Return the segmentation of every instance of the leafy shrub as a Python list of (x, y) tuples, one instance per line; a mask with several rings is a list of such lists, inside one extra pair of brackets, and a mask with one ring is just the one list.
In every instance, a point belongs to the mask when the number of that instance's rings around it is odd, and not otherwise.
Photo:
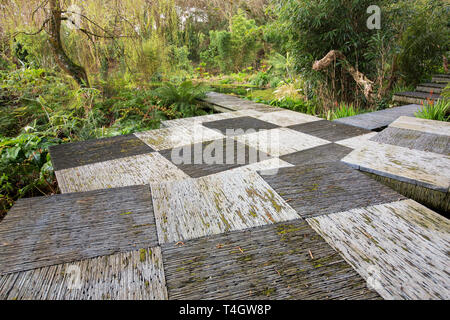
[(426, 102), (420, 110), (415, 113), (416, 117), (425, 119), (443, 121), (450, 121), (450, 101), (445, 99), (435, 101), (430, 101)]
[(343, 102), (342, 101), (339, 105), (339, 107), (331, 112), (331, 118), (330, 120), (347, 117), (356, 115), (361, 112), (354, 108), (353, 104), (347, 104)]

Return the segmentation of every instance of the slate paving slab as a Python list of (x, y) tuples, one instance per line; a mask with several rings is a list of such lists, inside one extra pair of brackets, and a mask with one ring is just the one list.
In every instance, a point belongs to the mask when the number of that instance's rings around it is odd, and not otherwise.
[(285, 155), (280, 157), (281, 160), (285, 161), (294, 165), (304, 165), (318, 163), (324, 163), (338, 161), (345, 157), (346, 155), (350, 153), (353, 149), (338, 144), (332, 143), (327, 144), (305, 150), (300, 151)]
[(21, 271), (90, 258), (102, 255), (106, 255), (119, 251), (126, 251), (158, 245), (157, 235), (150, 190), (149, 186), (135, 186), (108, 190), (100, 190), (83, 193), (76, 193), (20, 200), (14, 206), (0, 225), (0, 274)]
[(339, 213), (315, 217), (307, 220), (314, 229), (332, 246), (341, 253), (344, 257), (364, 278), (369, 280), (384, 299), (437, 299), (448, 300), (450, 296), (449, 258), (450, 238), (450, 224), (449, 220), (412, 200), (407, 200), (377, 205), (365, 208), (359, 208)]
[(372, 205), (396, 201), (405, 198), (389, 188), (358, 172), (339, 162), (329, 162), (327, 163), (318, 163), (279, 169), (278, 174), (274, 175), (266, 175), (262, 174), (262, 178), (302, 217), (304, 218), (346, 211), (354, 208), (365, 207)]
[(218, 121), (204, 122), (202, 126), (219, 131), (223, 134), (229, 137), (246, 133), (248, 129), (253, 132), (257, 131), (277, 128), (278, 126), (271, 123), (267, 122), (251, 117), (245, 116), (246, 117), (241, 117), (229, 119), (217, 120)]
[(217, 140), (211, 141), (185, 146), (184, 147), (160, 151), (160, 154), (173, 163), (181, 170), (192, 178), (197, 178), (208, 175), (263, 161), (272, 157), (261, 151), (240, 143), (230, 138)]
[(321, 120), (292, 126), (289, 126), (290, 129), (314, 136), (323, 139), (334, 142), (365, 134), (370, 133), (370, 131), (364, 129), (325, 120)]
[(187, 241), (182, 246), (163, 245), (162, 248), (169, 299), (306, 299), (310, 300), (321, 299), (381, 299), (377, 293), (368, 289), (364, 280), (303, 220), (296, 220), (285, 223), (276, 224)]
[(54, 170), (59, 170), (100, 162), (121, 158), (148, 153), (155, 151), (133, 135), (125, 135), (108, 138), (98, 139), (66, 144), (53, 146), (49, 148)]

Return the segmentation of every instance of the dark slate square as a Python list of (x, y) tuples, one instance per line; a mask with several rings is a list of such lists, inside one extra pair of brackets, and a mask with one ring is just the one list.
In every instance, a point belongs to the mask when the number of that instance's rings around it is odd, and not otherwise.
[[(257, 131), (277, 128), (280, 126), (251, 117), (245, 116), (236, 118), (220, 120), (208, 122), (204, 122), (203, 125), (206, 127), (220, 131), (223, 134), (229, 136), (234, 136), (246, 133), (247, 130), (253, 130)], [(227, 130), (233, 130), (237, 132), (228, 133), (227, 135)]]
[(288, 128), (304, 133), (308, 134), (330, 141), (334, 142), (346, 139), (365, 134), (370, 133), (371, 131), (360, 128), (339, 123), (325, 120), (316, 121), (290, 126)]
[(286, 155), (280, 157), (280, 159), (288, 162), (295, 165), (303, 165), (317, 163), (331, 162), (338, 161), (345, 157), (348, 154), (353, 151), (353, 149), (340, 145), (333, 143), (328, 144), (305, 150), (300, 151)]
[(160, 151), (163, 156), (192, 178), (197, 178), (251, 164), (271, 158), (268, 154), (248, 146), (230, 138), (226, 138), (217, 140), (194, 144), (172, 149)]
[(154, 150), (134, 135), (124, 135), (108, 138), (96, 139), (73, 143), (50, 146), (50, 153), (53, 165), (55, 170), (60, 170), (105, 161), (131, 156), (153, 152)]
[(392, 202), (405, 199), (405, 198), (391, 189), (375, 181), (364, 174), (347, 166), (340, 162), (330, 162), (324, 163), (312, 164), (279, 169), (278, 175), (262, 175), (263, 179), (285, 200), (294, 208), (301, 217), (305, 218), (346, 211), (357, 208)]
[(373, 299), (382, 299), (377, 293), (368, 289), (366, 283), (360, 275), (303, 220), (260, 227), (186, 241), (184, 245), (176, 246), (169, 244), (162, 246), (163, 260), (169, 299), (187, 299), (191, 300), (212, 299), (250, 299)]
[(156, 246), (158, 241), (150, 189), (150, 186), (134, 186), (114, 189), (108, 189), (18, 200), (0, 226), (0, 273), (8, 273), (32, 269), (121, 252)]
[(424, 151), (437, 153), (446, 155), (450, 155), (450, 140), (448, 136), (435, 134), (413, 130), (393, 127), (389, 127), (384, 130), (369, 140), (381, 143), (393, 145)]

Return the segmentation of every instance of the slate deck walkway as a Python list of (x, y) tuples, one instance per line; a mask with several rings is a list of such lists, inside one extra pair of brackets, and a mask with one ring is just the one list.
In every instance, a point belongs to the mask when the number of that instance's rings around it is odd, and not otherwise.
[[(224, 103), (231, 111), (238, 101), (237, 111), (199, 117), (166, 121), (161, 129), (129, 135), (53, 147), (50, 151), (62, 195), (19, 200), (0, 224), (0, 299), (450, 299), (449, 265), (450, 222), (444, 217), (343, 163), (341, 158), (350, 157), (363, 146), (378, 143), (369, 139), (380, 139), (375, 132), (290, 111), (252, 103), (231, 97)], [(439, 141), (432, 146), (434, 154), (445, 156), (448, 151)], [(404, 148), (415, 147), (398, 141)]]

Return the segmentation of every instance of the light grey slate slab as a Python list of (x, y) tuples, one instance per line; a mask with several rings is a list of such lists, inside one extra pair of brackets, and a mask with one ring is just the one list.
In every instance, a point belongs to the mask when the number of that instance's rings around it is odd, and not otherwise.
[(160, 246), (127, 252), (120, 252), (112, 255), (102, 256), (84, 260), (34, 269), (0, 276), (0, 300), (163, 300), (167, 299), (167, 293)]
[(343, 256), (377, 291), (384, 299), (417, 299), (426, 300), (431, 299), (448, 300), (450, 296), (449, 250), (450, 246), (450, 221), (436, 213), (410, 199), (402, 201), (377, 205), (365, 208), (360, 208), (338, 213), (316, 217), (307, 220), (314, 229), (334, 248), (340, 252)]
[(365, 207), (372, 205), (392, 202), (405, 198), (391, 189), (340, 162), (329, 162), (327, 163), (318, 163), (279, 169), (278, 175), (266, 175), (262, 174), (263, 179), (301, 216), (305, 218), (349, 210), (354, 208)]
[(368, 289), (365, 281), (319, 236), (302, 219), (289, 222), (260, 227), (187, 241), (182, 245), (167, 244), (162, 246), (163, 255), (169, 299), (242, 299), (246, 300), (267, 299), (381, 299), (377, 293)]
[(408, 105), (386, 109), (368, 113), (361, 114), (349, 117), (341, 118), (334, 120), (334, 122), (350, 125), (362, 128), (369, 130), (378, 130), (388, 126), (391, 123), (401, 116), (410, 116), (414, 117), (414, 113), (418, 111), (422, 106), (415, 104), (411, 104), (413, 105)]
[(304, 150), (293, 153), (286, 155), (280, 157), (281, 160), (285, 161), (294, 165), (304, 165), (316, 163), (332, 162), (340, 160), (352, 151), (353, 149), (334, 143), (323, 145), (317, 147)]
[(118, 251), (122, 252), (157, 245), (157, 234), (150, 190), (149, 186), (135, 186), (123, 188), (41, 197), (18, 200), (0, 225), (0, 274), (9, 273), (80, 260), (102, 255), (107, 255)]

